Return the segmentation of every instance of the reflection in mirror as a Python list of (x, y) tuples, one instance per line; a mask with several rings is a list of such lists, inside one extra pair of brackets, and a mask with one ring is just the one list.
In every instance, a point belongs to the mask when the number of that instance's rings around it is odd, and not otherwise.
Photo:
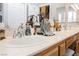
[[(41, 6), (40, 5), (42, 4), (36, 3), (32, 4), (34, 3), (30, 4), (28, 4), (28, 23), (30, 20), (31, 22), (33, 18), (33, 22), (35, 22), (36, 24), (34, 25), (40, 25), (41, 20), (46, 17), (49, 19), (49, 10), (50, 6), (49, 5)], [(38, 23), (36, 23), (36, 22), (37, 22)]]
[[(30, 23), (33, 28), (33, 25), (38, 25), (39, 26), (40, 25), (39, 22), (39, 5), (41, 4), (33, 3), (35, 4), (32, 3), (30, 4), (28, 4), (28, 17), (27, 22), (31, 22)], [(35, 24), (33, 24), (33, 23), (34, 23)]]
[[(39, 28), (41, 31), (40, 27), (41, 29), (41, 25), (42, 19), (43, 21), (46, 17), (49, 21), (49, 5), (40, 6), (42, 5), (38, 3), (33, 3), (35, 4), (31, 3), (33, 4), (28, 4), (28, 18), (27, 22), (30, 23), (31, 27), (35, 29), (35, 32), (37, 32), (40, 30), (36, 30)], [(43, 26), (43, 25), (42, 24), (42, 26)]]
[(57, 11), (58, 21), (62, 23), (62, 25), (66, 28), (67, 27), (72, 28), (70, 27), (74, 24), (78, 25), (77, 22), (78, 24), (77, 19), (77, 10), (79, 10), (75, 7), (79, 5), (78, 4), (70, 4), (67, 6), (57, 8)]
[(61, 8), (57, 8), (57, 14), (59, 22), (65, 22), (65, 7), (59, 7)]
[[(77, 21), (76, 18), (76, 12), (72, 7), (70, 4), (68, 7), (67, 15), (68, 17), (67, 22), (76, 22)], [(65, 9), (67, 8), (63, 7), (59, 7), (61, 8), (57, 8), (57, 14), (59, 22), (66, 22), (65, 17), (66, 12)]]

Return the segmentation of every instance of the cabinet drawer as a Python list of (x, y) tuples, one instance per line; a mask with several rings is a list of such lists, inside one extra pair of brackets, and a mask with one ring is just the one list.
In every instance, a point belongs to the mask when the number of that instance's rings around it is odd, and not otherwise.
[(76, 43), (76, 54), (78, 54), (79, 56), (79, 39)]
[(67, 39), (66, 42), (66, 49), (72, 44), (73, 40), (73, 38), (71, 37)]
[(66, 40), (66, 50), (71, 44), (72, 46), (72, 43), (76, 41), (76, 36), (73, 36), (69, 38)]
[(59, 50), (59, 56), (64, 56), (65, 52), (65, 43), (64, 41), (61, 45), (60, 43)]
[(79, 34), (77, 34), (76, 37), (77, 40), (79, 40)]
[(35, 55), (38, 56), (58, 56), (58, 46), (54, 47), (51, 47)]
[(45, 56), (58, 56), (58, 47), (57, 47), (53, 49), (52, 50), (45, 54)]

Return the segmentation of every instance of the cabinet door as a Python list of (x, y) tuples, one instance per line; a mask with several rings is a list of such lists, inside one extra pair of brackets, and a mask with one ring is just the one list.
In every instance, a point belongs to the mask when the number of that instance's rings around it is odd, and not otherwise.
[(76, 54), (79, 55), (79, 39), (76, 43)]
[(74, 38), (73, 40), (73, 37), (71, 37), (67, 39), (66, 42), (66, 50), (69, 46), (70, 48), (70, 46), (73, 42)]
[(69, 45), (73, 45), (71, 44), (76, 41), (76, 36), (73, 36), (69, 38), (66, 40), (66, 49), (71, 46)]
[(78, 32), (76, 39), (79, 40), (79, 34)]
[(59, 50), (59, 54), (60, 56), (64, 56), (65, 52), (65, 43), (64, 41), (61, 45), (60, 43)]
[(4, 30), (0, 30), (0, 40), (4, 39), (5, 37), (5, 31)]
[(58, 47), (57, 47), (53, 49), (49, 52), (44, 55), (46, 56), (58, 56)]

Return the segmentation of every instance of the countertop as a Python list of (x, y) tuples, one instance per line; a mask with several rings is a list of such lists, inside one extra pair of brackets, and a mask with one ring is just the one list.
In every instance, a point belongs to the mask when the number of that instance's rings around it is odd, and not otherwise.
[(26, 36), (22, 38), (17, 38), (15, 39), (11, 38), (7, 38), (0, 42), (0, 55), (13, 56), (31, 56), (36, 54), (42, 51), (55, 44), (62, 41), (63, 40), (64, 40), (69, 37), (74, 35), (79, 32), (79, 29), (75, 29), (73, 30), (65, 30), (54, 32), (56, 34), (53, 36), (48, 36), (36, 35)]

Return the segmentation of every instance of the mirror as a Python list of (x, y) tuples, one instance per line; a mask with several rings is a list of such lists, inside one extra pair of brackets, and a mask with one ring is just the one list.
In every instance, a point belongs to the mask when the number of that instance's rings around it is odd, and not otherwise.
[[(77, 22), (76, 17), (76, 12), (70, 5), (68, 8), (67, 15), (67, 19), (68, 17), (67, 22)], [(66, 22), (65, 18), (66, 10), (65, 12), (65, 7), (59, 7), (61, 8), (57, 8), (57, 14), (59, 22)]]
[[(27, 18), (28, 19), (27, 22), (31, 22), (32, 21), (32, 22), (35, 22), (36, 24), (35, 25), (40, 26), (41, 19), (47, 17), (49, 19), (49, 8), (51, 7), (48, 5), (41, 6), (41, 4), (40, 3), (30, 3), (30, 4), (28, 4), (28, 18)], [(33, 21), (32, 21), (32, 18), (33, 18)], [(37, 22), (37, 23), (36, 23)]]
[[(31, 23), (29, 24), (34, 23), (34, 25), (40, 26), (39, 19), (39, 6), (40, 4), (35, 3), (32, 3), (28, 4), (28, 13), (27, 22)], [(32, 25), (33, 27), (33, 24)]]

